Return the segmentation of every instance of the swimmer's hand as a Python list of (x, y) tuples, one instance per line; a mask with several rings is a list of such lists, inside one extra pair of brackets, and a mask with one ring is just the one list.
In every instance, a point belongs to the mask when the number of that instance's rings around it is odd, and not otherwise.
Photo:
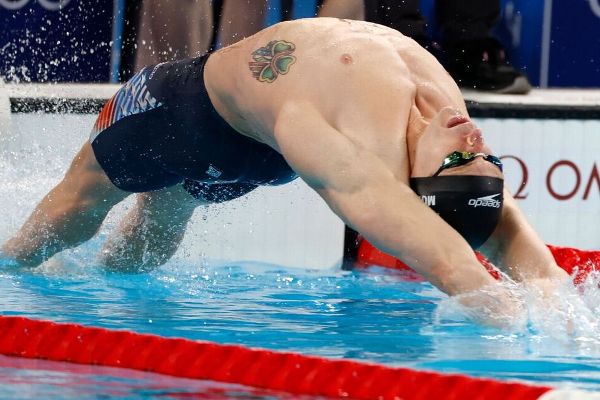
[(472, 320), (479, 324), (506, 330), (521, 332), (527, 330), (542, 332), (556, 339), (570, 340), (575, 337), (600, 337), (600, 320), (597, 315), (586, 303), (580, 291), (568, 279), (554, 278), (537, 278), (518, 283), (504, 281), (495, 285), (490, 285), (478, 290), (451, 297), (460, 305), (462, 311)]
[(470, 292), (457, 295), (453, 297), (461, 306), (469, 318), (479, 324), (502, 329), (517, 330), (522, 330), (525, 326), (527, 322), (527, 314), (523, 299), (517, 292), (501, 284), (495, 284)]
[(538, 278), (524, 282), (525, 298), (529, 312), (529, 317), (531, 328), (537, 331), (549, 332), (555, 337), (571, 338), (582, 335), (588, 337), (600, 335), (600, 320), (593, 310), (587, 305), (582, 292), (573, 285), (570, 279)]

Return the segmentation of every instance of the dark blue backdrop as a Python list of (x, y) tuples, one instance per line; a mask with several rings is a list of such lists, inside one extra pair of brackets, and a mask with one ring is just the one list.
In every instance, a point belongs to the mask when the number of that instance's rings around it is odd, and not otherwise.
[[(0, 73), (10, 80), (21, 79), (36, 81), (70, 81), (77, 82), (108, 81), (111, 75), (111, 49), (113, 0), (0, 0)], [(543, 47), (544, 31), (544, 8), (547, 0), (502, 0), (502, 21), (498, 24), (497, 32), (507, 48), (514, 64), (525, 71), (535, 85), (543, 84), (547, 78), (548, 86), (567, 86), (600, 87), (600, 0), (552, 1), (552, 7), (548, 63), (544, 57)], [(293, 17), (313, 16), (316, 0), (295, 0)], [(280, 15), (279, 8), (280, 0), (270, 0), (271, 4), (267, 18), (267, 25), (277, 22)], [(433, 25), (431, 10), (434, 0), (422, 0), (423, 11)]]
[(551, 39), (548, 81), (548, 86), (591, 86), (600, 87), (600, 0), (572, 0), (568, 1), (553, 1)]
[(21, 80), (41, 81), (104, 82), (109, 80), (110, 72), (113, 0), (0, 0), (0, 74), (10, 81)]
[[(495, 28), (495, 33), (506, 47), (512, 63), (527, 74), (534, 85), (546, 84), (550, 87), (600, 87), (600, 0), (554, 0), (549, 20), (545, 21), (544, 13), (547, 0), (501, 0), (501, 19)], [(434, 26), (436, 22), (432, 20), (434, 0), (421, 0), (422, 11)], [(549, 38), (544, 38), (544, 24), (549, 21)], [(549, 44), (547, 58), (543, 51), (544, 39)], [(545, 69), (546, 77), (542, 76)]]

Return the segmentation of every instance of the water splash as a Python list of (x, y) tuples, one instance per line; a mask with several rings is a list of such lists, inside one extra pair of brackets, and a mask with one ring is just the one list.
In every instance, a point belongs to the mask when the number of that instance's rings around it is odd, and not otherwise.
[[(464, 296), (456, 296), (445, 299), (440, 302), (435, 314), (437, 329), (443, 329), (452, 324), (466, 325), (474, 324), (474, 320), (482, 320), (481, 315), (487, 315), (489, 324), (497, 328), (481, 326), (476, 328), (482, 336), (489, 340), (507, 343), (518, 341), (525, 345), (543, 353), (586, 356), (600, 355), (600, 315), (599, 311), (600, 297), (598, 290), (600, 282), (600, 273), (591, 273), (583, 284), (576, 286), (570, 282), (554, 283), (544, 289), (532, 284), (516, 283), (506, 279), (498, 286), (510, 293), (511, 300), (518, 304), (519, 312), (513, 315), (494, 315), (493, 309), (486, 306), (467, 308), (460, 302)], [(493, 297), (497, 294), (497, 290), (492, 291), (483, 289), (477, 294), (480, 298), (493, 301)], [(545, 281), (548, 286), (550, 281)]]

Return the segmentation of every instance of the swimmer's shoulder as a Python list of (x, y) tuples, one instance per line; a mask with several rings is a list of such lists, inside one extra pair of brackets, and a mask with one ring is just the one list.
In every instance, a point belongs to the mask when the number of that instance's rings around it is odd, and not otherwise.
[(331, 50), (337, 46), (344, 43), (360, 49), (370, 49), (387, 47), (390, 51), (400, 46), (412, 46), (415, 42), (393, 29), (370, 22), (322, 17), (320, 18), (309, 18), (280, 22), (264, 29), (232, 45), (214, 52), (216, 56), (247, 57), (251, 53), (265, 46), (274, 41), (285, 41), (293, 44), (296, 51), (306, 51), (308, 55), (314, 52), (319, 52)]

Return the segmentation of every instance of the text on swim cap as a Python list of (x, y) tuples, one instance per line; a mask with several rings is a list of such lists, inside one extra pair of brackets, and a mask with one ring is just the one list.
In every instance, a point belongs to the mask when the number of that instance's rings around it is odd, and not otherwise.
[(426, 195), (422, 196), (421, 197), (421, 198), (426, 205), (429, 206), (435, 206), (436, 204), (436, 196), (434, 195)]
[(501, 202), (500, 201), (495, 199), (495, 197), (500, 195), (500, 193), (492, 195), (468, 200), (468, 205), (474, 207), (474, 208), (481, 207), (500, 208), (501, 204)]

